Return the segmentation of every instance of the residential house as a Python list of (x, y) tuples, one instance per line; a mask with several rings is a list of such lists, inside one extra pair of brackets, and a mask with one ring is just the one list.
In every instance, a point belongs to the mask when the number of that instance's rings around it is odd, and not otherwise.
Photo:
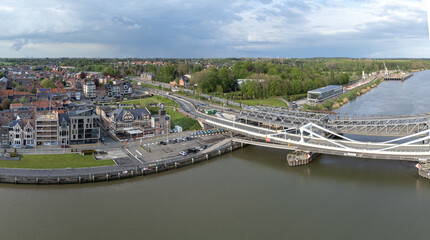
[(3, 126), (9, 126), (10, 121), (13, 119), (15, 119), (15, 116), (14, 118), (12, 113), (9, 109), (7, 110), (0, 111), (0, 125)]
[(131, 83), (129, 82), (124, 81), (123, 84), (123, 94), (126, 95), (131, 95), (133, 91), (133, 88)]
[(4, 99), (8, 99), (12, 101), (13, 99), (14, 94), (13, 90), (9, 89), (4, 89), (0, 90), (0, 98), (2, 102)]
[(8, 79), (4, 77), (3, 76), (0, 80), (0, 89), (7, 89), (8, 83)]
[(88, 99), (95, 99), (97, 96), (96, 86), (95, 86), (94, 82), (85, 82), (84, 86), (83, 84), (83, 88), (84, 96)]
[(188, 86), (189, 80), (188, 78), (184, 76), (181, 76), (179, 77), (171, 82), (170, 81), (170, 86), (173, 87), (180, 87), (187, 88)]
[(98, 99), (103, 99), (107, 96), (107, 92), (108, 93), (106, 88), (102, 86), (98, 86), (97, 88), (96, 86), (96, 94)]
[(9, 137), (10, 145), (15, 148), (21, 148), (23, 143), (22, 132), (23, 130), (22, 121), (23, 120), (18, 118), (18, 119), (10, 121), (9, 130)]
[(23, 133), (22, 131), (23, 137), (23, 143), (21, 143), (25, 146), (35, 146), (35, 134), (34, 123), (34, 119), (22, 119), (23, 125)]
[(154, 134), (155, 135), (162, 135), (167, 134), (170, 130), (170, 116), (166, 114), (166, 110), (165, 109), (161, 109), (158, 111), (158, 115), (152, 115), (151, 118), (151, 127), (153, 128)]
[(1, 145), (8, 145), (10, 144), (9, 139), (9, 126), (1, 126), (0, 129), (0, 141)]
[(155, 75), (154, 73), (145, 72), (140, 75), (141, 79), (141, 80), (148, 81), (152, 81)]
[(100, 128), (98, 122), (99, 116), (96, 115), (94, 109), (86, 109), (82, 110), (73, 110), (69, 111), (70, 127), (70, 144), (80, 144), (95, 143), (99, 141), (100, 135)]
[(58, 132), (59, 136), (58, 137), (59, 143), (62, 145), (69, 145), (70, 143), (70, 119), (68, 115), (69, 114), (58, 114), (58, 120), (59, 125)]

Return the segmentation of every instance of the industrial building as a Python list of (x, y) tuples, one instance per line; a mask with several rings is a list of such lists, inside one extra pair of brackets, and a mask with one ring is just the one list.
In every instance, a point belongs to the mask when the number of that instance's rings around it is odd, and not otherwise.
[(342, 86), (334, 85), (330, 85), (325, 87), (313, 90), (307, 92), (307, 97), (309, 101), (318, 102), (320, 102), (333, 97), (344, 93), (344, 90)]

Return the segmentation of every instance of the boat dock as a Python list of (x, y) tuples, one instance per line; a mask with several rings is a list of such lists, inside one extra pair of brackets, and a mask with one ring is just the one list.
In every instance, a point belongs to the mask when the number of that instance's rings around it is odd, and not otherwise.
[(384, 77), (384, 80), (388, 80), (403, 81), (413, 76), (413, 74), (409, 73), (410, 74), (406, 74), (398, 73), (399, 74), (394, 74)]

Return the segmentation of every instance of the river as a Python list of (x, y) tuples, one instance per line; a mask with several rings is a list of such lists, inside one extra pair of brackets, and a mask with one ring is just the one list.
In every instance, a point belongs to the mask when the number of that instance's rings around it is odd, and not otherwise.
[[(413, 163), (406, 162), (360, 159), (323, 155), (308, 165), (294, 168), (287, 166), (285, 151), (251, 147), (242, 149), (198, 165), (147, 177), (95, 184), (48, 186), (12, 185), (0, 185), (0, 227), (1, 239), (224, 239), (424, 239), (430, 232), (428, 226), (430, 207), (430, 181), (419, 177)], [(430, 112), (427, 102), (430, 98), (430, 72), (419, 72), (413, 77), (403, 82), (384, 82), (375, 89), (342, 107), (340, 112), (392, 115)]]

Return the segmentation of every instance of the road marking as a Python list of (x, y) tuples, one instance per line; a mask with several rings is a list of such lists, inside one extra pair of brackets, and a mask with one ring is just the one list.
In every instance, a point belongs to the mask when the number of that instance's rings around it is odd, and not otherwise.
[(140, 156), (144, 155), (137, 150), (134, 150), (139, 154), (140, 154)]

